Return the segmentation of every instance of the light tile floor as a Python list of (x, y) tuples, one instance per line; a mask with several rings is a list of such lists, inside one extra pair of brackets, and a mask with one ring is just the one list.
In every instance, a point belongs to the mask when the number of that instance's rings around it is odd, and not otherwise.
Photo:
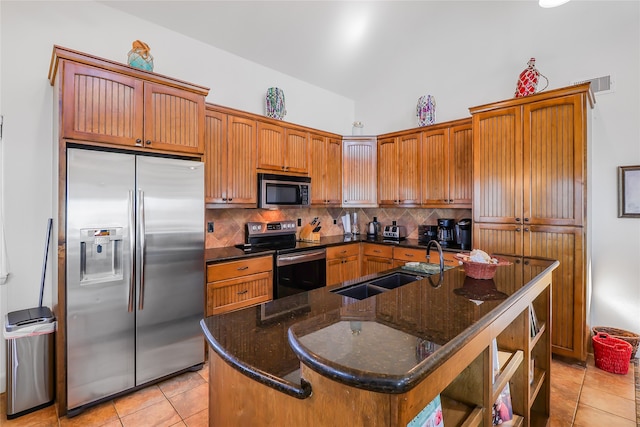
[[(58, 417), (54, 405), (10, 421), (6, 420), (6, 395), (0, 395), (0, 426), (36, 426), (40, 427), (59, 426), (106, 427), (167, 426), (181, 426), (196, 427), (208, 425), (208, 370), (206, 365), (201, 371), (185, 373), (177, 377), (101, 404), (72, 418)], [(550, 427), (601, 427), (605, 426), (628, 427), (640, 427), (637, 421), (634, 379), (634, 364), (631, 363), (628, 375), (618, 375), (605, 372), (595, 367), (593, 357), (589, 357), (586, 367), (557, 360), (552, 362), (551, 387), (551, 412)]]

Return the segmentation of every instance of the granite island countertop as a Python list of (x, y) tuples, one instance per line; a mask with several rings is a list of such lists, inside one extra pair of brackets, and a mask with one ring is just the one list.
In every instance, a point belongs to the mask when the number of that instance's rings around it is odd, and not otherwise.
[[(402, 393), (412, 388), (472, 339), (476, 333), (518, 300), (532, 281), (524, 281), (525, 273), (537, 276), (556, 266), (558, 261), (538, 259), (526, 266), (517, 258), (503, 257), (513, 262), (510, 266), (500, 267), (493, 280), (479, 280), (467, 278), (461, 266), (445, 271), (440, 284), (438, 274), (364, 300), (355, 300), (330, 291), (361, 281), (355, 281), (302, 293), (256, 306), (203, 319), (201, 326), (209, 344), (225, 361), (247, 376), (282, 392), (300, 398), (309, 397), (312, 387), (299, 375), (300, 361), (328, 378), (356, 387), (384, 393)], [(385, 272), (367, 278), (389, 274)]]

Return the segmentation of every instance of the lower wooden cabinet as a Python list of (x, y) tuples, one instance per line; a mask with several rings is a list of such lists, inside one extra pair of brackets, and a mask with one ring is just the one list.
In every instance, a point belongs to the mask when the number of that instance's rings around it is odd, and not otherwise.
[(259, 257), (207, 265), (207, 293), (206, 316), (214, 315), (265, 302), (271, 300), (273, 296), (273, 256)]
[(326, 255), (326, 281), (328, 286), (355, 279), (361, 276), (360, 269), (360, 244), (347, 244), (345, 245), (335, 246), (327, 248)]
[(388, 270), (393, 268), (393, 247), (385, 245), (370, 243), (362, 243), (362, 259), (361, 272), (363, 276), (365, 275), (372, 274)]

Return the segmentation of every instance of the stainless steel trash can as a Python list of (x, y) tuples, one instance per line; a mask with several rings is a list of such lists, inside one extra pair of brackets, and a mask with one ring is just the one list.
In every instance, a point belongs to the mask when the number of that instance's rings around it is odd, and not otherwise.
[(9, 420), (50, 405), (54, 400), (54, 341), (56, 326), (55, 318), (47, 307), (38, 307), (33, 309), (22, 310), (7, 314), (3, 334), (7, 342), (7, 399), (6, 412)]

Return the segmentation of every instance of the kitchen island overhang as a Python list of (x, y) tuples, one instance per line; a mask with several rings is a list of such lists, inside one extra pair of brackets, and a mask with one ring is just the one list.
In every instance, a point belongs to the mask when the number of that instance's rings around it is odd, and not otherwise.
[[(440, 378), (427, 394), (433, 398), (469, 366), (484, 364), (477, 361), (490, 354), (490, 341), (515, 323), (522, 327), (528, 320), (523, 314), (540, 294), (549, 295), (552, 271), (558, 266), (558, 261), (538, 259), (526, 264), (514, 261), (511, 266), (500, 269), (493, 280), (480, 282), (465, 276), (464, 271), (458, 268), (445, 272), (441, 287), (432, 287), (433, 281), (421, 280), (364, 300), (358, 301), (328, 292), (336, 288), (313, 290), (285, 304), (280, 300), (254, 307), (204, 319), (201, 326), (214, 353), (250, 381), (256, 381), (281, 393), (300, 399), (312, 397), (323, 391), (316, 389), (311, 370), (323, 377), (346, 387), (379, 394), (397, 395), (403, 400), (417, 388), (423, 395), (425, 379), (436, 376)], [(415, 347), (415, 360), (406, 362), (406, 369), (394, 373), (396, 356), (409, 354), (407, 348), (399, 349), (397, 354), (384, 355), (386, 368), (369, 345), (365, 345), (353, 353), (345, 355), (346, 348), (335, 347), (341, 358), (335, 357), (318, 346), (322, 339), (309, 343), (304, 340), (313, 333), (324, 334), (325, 341), (331, 337), (330, 329), (357, 322), (365, 328), (375, 324), (382, 333), (407, 335), (407, 342)], [(527, 337), (511, 338), (513, 350), (534, 351)], [(517, 405), (519, 412), (528, 417), (534, 400), (528, 393)], [(548, 370), (549, 350), (539, 351), (540, 355), (526, 356), (525, 360), (539, 358), (538, 367)], [(547, 348), (551, 320), (547, 308), (541, 316), (546, 321), (546, 333), (543, 346)], [(538, 389), (548, 389), (548, 374), (540, 382)], [(543, 308), (551, 305), (546, 297), (537, 303)], [(273, 302), (285, 308), (280, 316)], [(476, 405), (487, 408), (484, 396)], [(391, 418), (399, 418), (396, 407)], [(364, 334), (352, 334), (356, 338), (365, 338)], [(359, 356), (371, 356), (368, 363)], [(518, 366), (517, 372), (526, 371)], [(280, 363), (272, 358), (281, 358)]]

